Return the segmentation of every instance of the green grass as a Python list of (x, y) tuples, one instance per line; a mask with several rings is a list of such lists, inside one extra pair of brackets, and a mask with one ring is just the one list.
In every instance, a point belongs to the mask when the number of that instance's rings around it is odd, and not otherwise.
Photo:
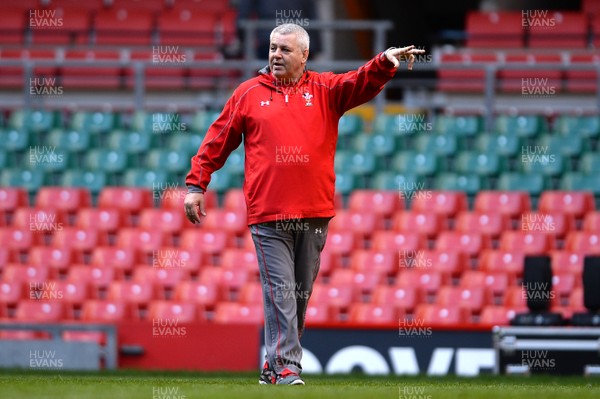
[(245, 399), (260, 398), (346, 399), (367, 398), (424, 399), (464, 398), (468, 399), (509, 398), (567, 398), (580, 399), (600, 397), (600, 378), (538, 376), (526, 377), (487, 376), (475, 378), (445, 377), (441, 378), (425, 377), (367, 377), (359, 375), (345, 376), (305, 376), (307, 386), (258, 386), (256, 374), (204, 374), (188, 373), (116, 372), (96, 373), (3, 371), (0, 375), (0, 399), (43, 399), (47, 398), (76, 399), (146, 399), (241, 398)]

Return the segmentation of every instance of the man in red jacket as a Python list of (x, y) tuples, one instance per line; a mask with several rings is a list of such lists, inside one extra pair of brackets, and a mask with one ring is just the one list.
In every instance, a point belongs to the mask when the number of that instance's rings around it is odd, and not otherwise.
[(203, 194), (210, 182), (211, 174), (222, 167), (230, 153), (244, 141), (245, 153), (245, 175), (244, 188), (248, 223), (257, 252), (264, 302), (266, 360), (259, 380), (261, 384), (305, 384), (300, 377), (302, 350), (299, 340), (303, 330), (307, 305), (320, 264), (320, 254), (325, 244), (328, 222), (334, 215), (334, 198), (335, 184), (334, 159), (340, 117), (347, 111), (374, 98), (394, 75), (401, 60), (406, 59), (411, 70), (415, 55), (425, 52), (411, 46), (400, 48), (391, 48), (379, 54), (357, 70), (341, 74), (311, 72), (305, 68), (309, 52), (309, 36), (303, 28), (294, 24), (282, 24), (273, 29), (270, 36), (269, 65), (260, 71), (258, 76), (242, 83), (234, 92), (218, 118), (210, 127), (196, 155), (192, 158), (191, 169), (185, 180), (188, 190), (184, 205), (187, 218), (193, 223), (200, 222), (200, 215), (206, 216)]

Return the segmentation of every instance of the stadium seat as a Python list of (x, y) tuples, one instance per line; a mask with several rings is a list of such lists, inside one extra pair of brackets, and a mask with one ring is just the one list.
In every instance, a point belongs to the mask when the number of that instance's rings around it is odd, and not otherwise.
[(498, 299), (503, 297), (509, 285), (509, 279), (508, 275), (505, 271), (491, 272), (487, 272), (475, 270), (467, 270), (462, 275), (458, 286), (468, 288), (483, 288), (485, 291), (485, 302), (491, 304), (497, 302)]
[(139, 227), (146, 230), (156, 229), (162, 233), (171, 234), (179, 234), (184, 226), (184, 217), (182, 208), (178, 210), (160, 209), (147, 208), (140, 211), (139, 222)]
[(347, 285), (353, 288), (353, 297), (355, 302), (360, 302), (363, 297), (370, 295), (377, 286), (384, 281), (383, 274), (372, 270), (365, 272), (356, 271), (352, 269), (346, 269), (338, 268), (332, 272), (328, 283), (335, 286)]
[(516, 277), (522, 275), (524, 267), (524, 261), (525, 253), (512, 248), (507, 250), (492, 250), (490, 249), (482, 251), (479, 262), (479, 269), (489, 273), (506, 273), (511, 279), (511, 284), (514, 282)]
[(25, 189), (28, 193), (32, 194), (38, 191), (43, 185), (45, 176), (43, 170), (16, 169), (12, 169), (4, 169), (0, 174), (0, 186), (19, 187)]
[(112, 130), (108, 135), (106, 142), (107, 148), (114, 150), (123, 150), (130, 155), (136, 155), (145, 153), (149, 151), (151, 147), (151, 134), (144, 130), (124, 131), (126, 130)]
[(212, 309), (216, 305), (218, 298), (218, 282), (208, 282), (204, 283), (196, 281), (182, 281), (176, 285), (173, 296), (174, 300), (179, 301), (189, 302), (203, 307)]
[(198, 279), (199, 282), (206, 283), (217, 283), (220, 290), (221, 298), (229, 299), (241, 290), (241, 289), (250, 279), (250, 274), (247, 270), (239, 269), (223, 269), (219, 267), (205, 267), (200, 272)]
[(206, 231), (194, 229), (185, 229), (181, 236), (180, 243), (180, 247), (192, 250), (198, 250), (204, 254), (211, 255), (221, 254), (226, 246), (227, 236), (225, 232), (221, 231)]
[(447, 217), (452, 218), (459, 212), (468, 209), (467, 198), (465, 193), (457, 191), (429, 191), (428, 195), (415, 197), (411, 204), (412, 211), (421, 212), (425, 212), (432, 211)]
[(458, 306), (445, 306), (433, 304), (421, 304), (416, 307), (414, 317), (418, 322), (414, 323), (422, 323), (425, 325), (431, 326), (444, 325), (444, 326), (451, 325), (459, 325), (465, 322), (464, 316)]
[(395, 231), (402, 232), (408, 232), (417, 233), (432, 238), (437, 236), (439, 232), (447, 228), (447, 222), (443, 215), (436, 213), (432, 210), (428, 210), (426, 211), (401, 211), (396, 213), (393, 220), (393, 227)]
[(91, 195), (87, 190), (78, 188), (52, 187), (42, 187), (38, 192), (36, 198), (36, 207), (53, 208), (73, 213), (83, 207), (91, 206)]
[[(497, 54), (491, 53), (451, 52), (449, 53), (442, 53), (440, 59), (441, 66), (438, 70), (438, 89), (443, 92), (478, 93), (483, 93), (485, 89), (486, 75), (485, 67), (476, 67), (472, 65), (468, 68), (464, 68), (463, 65), (476, 64), (496, 64), (498, 60)], [(444, 137), (443, 134), (438, 137)]]
[(505, 191), (482, 191), (475, 196), (474, 210), (480, 212), (498, 212), (513, 218), (519, 217), (522, 213), (531, 209), (531, 204), (529, 195), (527, 192)]
[(434, 125), (434, 131), (445, 134), (453, 134), (459, 137), (471, 137), (476, 135), (482, 130), (483, 122), (481, 115), (461, 115), (443, 114), (437, 116)]
[[(93, 50), (89, 49), (70, 48), (65, 50), (64, 55), (65, 60), (78, 62), (77, 66), (69, 64), (60, 67), (61, 82), (65, 91), (71, 91), (84, 89), (91, 90), (115, 90), (123, 87), (122, 68), (119, 64), (121, 55), (118, 50), (100, 49)], [(108, 127), (104, 122), (104, 119), (99, 111), (89, 114), (91, 118), (83, 117), (85, 123), (82, 127), (89, 130), (94, 135), (105, 132)], [(71, 127), (75, 129), (79, 129), (79, 119), (76, 114), (73, 119)], [(111, 64), (100, 64), (96, 61), (105, 62), (110, 61)]]
[(49, 323), (61, 321), (64, 317), (64, 304), (59, 301), (38, 301), (22, 300), (17, 305), (15, 313), (15, 319), (19, 321)]
[(507, 290), (505, 294), (505, 298), (504, 305), (509, 307), (513, 307), (519, 309), (527, 309), (527, 292), (523, 286), (510, 286)]
[(395, 286), (379, 285), (374, 291), (372, 297), (372, 303), (382, 305), (393, 307), (400, 314), (412, 312), (417, 304), (417, 288), (408, 286), (403, 287), (399, 286)]
[[(553, 69), (542, 68), (536, 69), (501, 68), (498, 73), (499, 84), (498, 85), (501, 92), (506, 93), (517, 93), (523, 96), (547, 96), (559, 94), (562, 90), (562, 86), (561, 82), (562, 76), (561, 66), (562, 62), (562, 57), (558, 54), (554, 54), (527, 52), (506, 53), (503, 60), (508, 66), (515, 63), (524, 64), (555, 64)], [(526, 137), (536, 136), (534, 132), (527, 132), (518, 128), (518, 131)], [(536, 116), (529, 117), (519, 116), (518, 122), (523, 122), (526, 118), (530, 118), (532, 122)], [(508, 117), (510, 121), (512, 116), (500, 116), (500, 119)]]
[(561, 191), (544, 191), (540, 197), (538, 207), (540, 212), (545, 213), (563, 213), (574, 216), (577, 218), (582, 218), (586, 213), (595, 209), (594, 198), (593, 193), (589, 192)]
[(479, 323), (480, 325), (501, 326), (509, 326), (510, 322), (517, 312), (512, 308), (507, 307), (499, 305), (488, 305), (483, 308), (480, 316)]
[(20, 207), (27, 207), (29, 204), (28, 194), (26, 190), (22, 188), (12, 187), (0, 187), (0, 211), (11, 212), (15, 210)]
[(381, 231), (376, 231), (373, 235), (371, 243), (372, 250), (379, 251), (415, 251), (419, 249), (423, 249), (427, 247), (426, 239), (424, 235), (414, 232), (403, 232)]
[(99, 10), (95, 13), (94, 27), (95, 25), (95, 43), (98, 45), (121, 45), (125, 43), (137, 45), (149, 45), (151, 42), (151, 34), (153, 23), (152, 11), (142, 9), (130, 10), (123, 8), (115, 8)]
[(147, 255), (151, 254), (154, 251), (158, 251), (161, 247), (167, 243), (163, 232), (150, 228), (125, 227), (120, 229), (117, 234), (115, 244), (120, 247), (127, 248), (133, 248)]
[[(566, 84), (566, 91), (579, 94), (594, 94), (597, 90), (597, 81), (598, 73), (592, 69), (570, 69), (565, 72)], [(578, 66), (588, 66), (596, 63), (600, 60), (600, 56), (593, 52), (580, 54), (573, 52), (571, 55), (571, 65)], [(585, 137), (598, 136), (597, 122), (592, 121), (589, 127), (596, 126), (589, 131), (587, 127), (583, 129), (568, 127), (561, 129), (563, 134), (567, 133), (566, 129), (573, 134), (579, 134)], [(600, 42), (600, 17), (596, 16), (592, 21), (593, 30), (595, 38), (594, 40), (596, 47)], [(589, 124), (589, 118), (582, 117), (582, 124)]]
[(9, 307), (14, 307), (18, 302), (24, 296), (22, 284), (15, 284), (9, 281), (0, 281), (0, 317), (7, 317)]
[(463, 317), (464, 320), (470, 320), (472, 315), (480, 313), (485, 303), (484, 290), (482, 287), (457, 287), (445, 286), (440, 288), (436, 298), (436, 303), (440, 305), (450, 307), (452, 306), (460, 308), (464, 312)]
[(84, 166), (92, 170), (100, 170), (109, 173), (119, 173), (124, 172), (127, 166), (127, 155), (123, 149), (116, 150), (112, 150), (101, 148), (97, 148), (95, 149), (91, 149), (85, 154)]
[(526, 213), (522, 214), (519, 228), (524, 231), (537, 231), (544, 232), (558, 238), (563, 238), (569, 230), (575, 230), (576, 222), (574, 216), (556, 212), (551, 213), (531, 212)]
[(127, 226), (126, 220), (118, 210), (109, 208), (105, 209), (97, 208), (81, 208), (77, 213), (75, 221), (75, 226), (84, 229), (94, 229), (106, 233), (115, 233), (119, 228)]
[(567, 172), (563, 174), (563, 175), (558, 187), (562, 190), (571, 191), (585, 191), (593, 193), (594, 196), (600, 195), (600, 175), (595, 173), (589, 174), (585, 174), (577, 172)]
[(239, 302), (245, 304), (263, 304), (262, 283), (258, 282), (249, 282), (243, 286), (239, 294)]
[(195, 304), (188, 302), (160, 301), (151, 301), (148, 307), (148, 314), (147, 319), (155, 323), (157, 319), (170, 326), (179, 326), (180, 322), (182, 324), (192, 322), (198, 320), (198, 313)]
[(233, 302), (220, 302), (215, 306), (214, 322), (222, 324), (230, 323), (231, 324), (248, 324), (261, 325), (263, 322), (263, 304), (241, 304)]
[(447, 191), (461, 191), (468, 195), (471, 198), (481, 191), (488, 188), (486, 181), (476, 174), (472, 173), (459, 174), (457, 173), (441, 173), (437, 174), (432, 187), (436, 190)]
[(88, 300), (83, 303), (81, 314), (81, 320), (84, 321), (105, 322), (109, 322), (113, 323), (125, 320), (129, 318), (130, 313), (125, 303), (117, 300)]
[(371, 153), (381, 160), (384, 157), (392, 155), (396, 151), (394, 138), (391, 134), (379, 133), (374, 133), (367, 135), (365, 134), (354, 137), (352, 148), (359, 153)]
[(169, 173), (176, 174), (180, 174), (188, 171), (190, 167), (189, 163), (190, 163), (189, 159), (181, 154), (173, 150), (163, 149), (154, 149), (145, 154), (146, 162), (146, 167), (155, 170), (163, 170)]
[(190, 278), (190, 272), (186, 268), (180, 267), (165, 267), (155, 266), (139, 265), (134, 268), (132, 275), (132, 281), (146, 283), (148, 282), (154, 285), (156, 295), (154, 296), (161, 298), (166, 298), (166, 291), (174, 288), (180, 281), (189, 280)]
[(527, 28), (529, 32), (529, 47), (535, 48), (570, 49), (582, 49), (587, 47), (587, 22), (586, 17), (583, 13), (545, 10), (528, 10), (529, 13), (538, 13), (537, 16), (529, 14), (524, 20), (528, 21)]
[(91, 145), (91, 136), (89, 132), (81, 130), (82, 131), (72, 130), (65, 130), (62, 128), (55, 128), (48, 133), (47, 140), (48, 144), (62, 150), (66, 150), (70, 154), (80, 154), (87, 150)]
[(571, 294), (569, 300), (569, 306), (575, 311), (580, 311), (578, 312), (587, 311), (584, 305), (584, 295), (583, 288), (581, 287), (576, 287)]
[(486, 239), (486, 236), (476, 232), (470, 232), (468, 233), (456, 231), (441, 231), (438, 236), (435, 243), (435, 249), (445, 251), (457, 251), (467, 256), (474, 257), (478, 256), (481, 252), (483, 250), (491, 247), (490, 239)]
[(449, 249), (423, 249), (413, 252), (404, 252), (399, 254), (399, 268), (423, 270), (431, 270), (441, 274), (444, 284), (452, 284), (452, 278), (457, 278), (468, 266), (467, 258), (457, 247)]
[(499, 245), (499, 250), (524, 252), (527, 255), (543, 255), (555, 248), (555, 238), (545, 232), (537, 230), (527, 231), (529, 230), (520, 230), (518, 231), (506, 231), (501, 235)]
[(488, 133), (481, 134), (476, 138), (475, 145), (476, 150), (485, 153), (495, 152), (498, 156), (507, 157), (513, 157), (520, 153), (522, 149), (521, 142), (521, 138), (515, 130), (508, 130), (502, 133), (486, 134)]
[(224, 197), (223, 204), (223, 208), (227, 210), (236, 211), (241, 211), (246, 212), (246, 202), (244, 193), (242, 189), (233, 189), (226, 192)]
[(545, 117), (540, 115), (498, 115), (495, 120), (495, 128), (498, 133), (502, 133), (504, 134), (512, 132), (516, 132), (519, 137), (524, 138), (531, 138), (537, 136), (538, 134), (548, 132), (548, 126)]
[(566, 250), (552, 250), (549, 254), (551, 258), (551, 262), (553, 273), (569, 273), (577, 276), (576, 285), (580, 286), (582, 282), (581, 278), (583, 270), (583, 265), (585, 253), (581, 252)]
[(415, 270), (405, 269), (401, 269), (396, 278), (395, 286), (400, 287), (412, 287), (417, 289), (418, 301), (423, 303), (427, 298), (428, 296), (435, 295), (442, 285), (442, 273), (428, 269), (419, 269)]
[(220, 266), (225, 269), (239, 269), (246, 270), (251, 273), (258, 275), (259, 268), (258, 267), (258, 262), (256, 252), (254, 249), (231, 248), (227, 248), (222, 253)]
[(52, 233), (62, 229), (68, 226), (68, 220), (66, 212), (51, 207), (37, 208), (22, 207), (17, 209), (14, 213), (12, 220), (12, 226), (24, 229), (27, 229), (35, 233)]
[(73, 252), (70, 248), (61, 248), (42, 246), (33, 246), (29, 251), (27, 260), (30, 265), (45, 265), (50, 266), (53, 277), (56, 277), (60, 274), (67, 271), (69, 267), (73, 262), (74, 259)]
[(587, 152), (581, 156), (579, 163), (579, 169), (582, 173), (587, 174), (592, 174), (600, 172), (600, 154)]
[[(576, 115), (564, 114), (557, 117), (553, 125), (553, 131), (562, 135), (570, 135), (575, 134), (584, 138), (597, 137), (600, 133), (600, 117), (597, 115)], [(596, 57), (596, 61), (600, 61), (600, 56), (596, 55), (590, 55), (585, 60), (586, 63), (594, 63), (592, 56)], [(569, 79), (569, 73), (574, 73), (575, 71), (567, 71), (567, 79)], [(571, 62), (575, 62), (574, 55), (572, 55)], [(581, 73), (586, 71), (577, 71), (577, 72)], [(592, 78), (596, 78), (594, 74)]]
[(350, 266), (353, 271), (371, 273), (369, 272), (379, 273), (385, 275), (394, 275), (397, 271), (398, 263), (398, 252), (389, 247), (385, 250), (353, 250), (351, 257)]
[(398, 314), (394, 309), (387, 306), (365, 303), (355, 303), (350, 308), (348, 321), (351, 323), (355, 323), (365, 325), (371, 325), (375, 324), (380, 325), (392, 325), (396, 326), (398, 322)]
[(315, 283), (311, 297), (311, 302), (314, 304), (328, 304), (331, 310), (335, 312), (347, 310), (352, 302), (353, 296), (353, 292), (352, 287), (345, 285), (339, 285)]
[(519, 48), (524, 46), (524, 32), (521, 13), (517, 12), (491, 12), (487, 13), (475, 11), (470, 11), (467, 15), (466, 23), (467, 41), (467, 47), (478, 48)]
[[(119, 122), (119, 115), (111, 112), (105, 112), (95, 111), (91, 112), (79, 111), (74, 113), (69, 127), (76, 131), (83, 131), (88, 132), (93, 135), (105, 134), (118, 126)], [(76, 57), (73, 53), (74, 59), (79, 57), (91, 61), (94, 57), (97, 54), (93, 52), (76, 52)], [(96, 53), (99, 55), (102, 53)]]
[(495, 212), (474, 212), (464, 211), (457, 214), (455, 225), (455, 230), (459, 232), (472, 232), (481, 234), (491, 238), (498, 238), (503, 231), (510, 229), (510, 219), (505, 215)]
[(140, 188), (118, 187), (105, 187), (100, 193), (98, 200), (98, 208), (115, 208), (128, 213), (129, 214), (137, 214), (144, 208), (151, 208), (153, 205), (153, 199), (151, 190)]
[[(236, 210), (214, 209), (207, 212), (206, 217), (203, 217), (201, 221), (201, 228), (204, 229), (214, 231), (220, 230), (225, 232), (230, 236), (230, 241), (234, 243), (235, 237), (240, 236), (246, 232), (248, 228), (247, 219), (245, 210)], [(179, 213), (184, 214), (182, 209)]]
[(80, 307), (84, 301), (88, 299), (90, 295), (87, 283), (82, 282), (55, 280), (49, 280), (43, 283), (43, 290), (36, 294), (36, 299), (41, 300), (64, 302), (67, 306), (66, 310), (67, 312), (66, 316), (72, 319), (74, 307)]
[(475, 173), (480, 176), (485, 177), (494, 176), (498, 175), (500, 171), (504, 169), (500, 156), (495, 152), (482, 153), (471, 151), (463, 151), (458, 153), (455, 162), (455, 170), (459, 173)]
[(530, 194), (531, 197), (535, 198), (542, 194), (546, 185), (542, 174), (532, 173), (527, 174), (515, 172), (504, 172), (498, 177), (497, 186), (498, 190), (505, 191), (524, 191)]
[(36, 135), (40, 133), (47, 133), (55, 124), (55, 113), (40, 109), (27, 110), (23, 109), (17, 109), (11, 112), (8, 122), (8, 126), (18, 130), (25, 130)]
[(553, 298), (553, 302), (556, 301), (556, 303), (563, 304), (568, 303), (569, 297), (575, 288), (576, 284), (576, 275), (574, 274), (562, 272), (558, 273), (553, 270), (552, 283), (551, 296), (554, 292), (555, 298)]
[(4, 227), (0, 229), (0, 242), (10, 250), (27, 252), (32, 245), (37, 244), (38, 239), (30, 229), (17, 228), (11, 227)]
[(318, 323), (328, 324), (332, 322), (339, 321), (339, 314), (331, 310), (327, 304), (323, 303), (315, 304), (311, 301), (307, 307), (305, 318), (306, 322), (306, 325), (310, 327), (313, 324), (320, 324)]
[(115, 279), (117, 269), (109, 265), (86, 265), (72, 264), (68, 271), (67, 281), (80, 282), (89, 284), (93, 289), (91, 296), (93, 298), (99, 297), (99, 293), (105, 290)]
[[(395, 191), (397, 192), (403, 188), (411, 188), (416, 187), (419, 182), (417, 176), (411, 172), (405, 173), (401, 173), (384, 171), (375, 173), (372, 184), (372, 188), (378, 190), (391, 191)], [(405, 200), (402, 196), (401, 201)], [(404, 207), (399, 208), (403, 209)]]
[(70, 248), (81, 251), (87, 251), (91, 252), (96, 246), (107, 244), (107, 238), (97, 230), (93, 228), (67, 227), (55, 232), (52, 238), (52, 245), (56, 247), (63, 247)]
[(362, 211), (360, 212), (371, 211), (385, 218), (390, 218), (394, 212), (405, 208), (404, 202), (398, 195), (397, 191), (359, 190), (355, 190), (350, 194), (348, 208), (352, 211)]
[(202, 255), (201, 251), (180, 248), (176, 247), (162, 247), (158, 250), (153, 252), (146, 262), (156, 268), (179, 268), (184, 270), (186, 274), (197, 275), (201, 269), (202, 263)]
[(61, 22), (60, 29), (31, 29), (31, 43), (37, 45), (46, 45), (57, 46), (62, 45), (66, 46), (87, 44), (88, 40), (90, 23), (90, 17), (89, 10), (81, 6), (81, 3), (67, 5), (52, 1), (52, 10), (54, 13), (54, 20)]
[[(435, 174), (438, 170), (438, 159), (434, 153), (426, 152), (418, 152), (410, 150), (397, 152), (392, 161), (392, 166), (393, 170), (402, 173), (410, 173), (419, 176), (430, 176)], [(419, 185), (417, 185), (414, 189), (415, 190), (419, 189)], [(407, 191), (406, 189), (401, 191)]]
[(101, 171), (68, 169), (62, 173), (62, 175), (59, 180), (59, 184), (66, 187), (80, 187), (89, 190), (91, 194), (96, 195), (107, 185), (107, 178), (106, 173)]
[(596, 255), (600, 254), (600, 233), (596, 232), (578, 231), (571, 231), (566, 236), (564, 249), (567, 250), (586, 254), (587, 255)]
[(344, 256), (350, 255), (353, 249), (355, 249), (355, 242), (354, 237), (352, 233), (347, 231), (333, 231), (328, 233), (325, 246), (332, 254), (338, 254)]
[[(338, 232), (350, 232), (354, 234), (355, 238), (355, 246), (364, 247), (364, 240), (368, 239), (377, 228), (383, 228), (383, 220), (377, 220), (376, 214), (366, 211), (360, 211), (340, 210), (336, 212), (336, 216), (329, 222), (328, 229), (329, 233)], [(285, 222), (281, 225), (284, 226)]]
[(131, 247), (100, 246), (99, 246), (98, 246), (93, 249), (90, 260), (90, 264), (96, 266), (106, 266), (117, 270), (121, 273), (129, 272), (133, 267), (136, 262), (136, 256), (135, 249)]
[(157, 25), (159, 37), (159, 44), (164, 45), (191, 46), (196, 47), (215, 48), (219, 43), (217, 35), (219, 31), (218, 28), (218, 14), (201, 10), (191, 10), (183, 8), (181, 9), (174, 9), (159, 13), (157, 21)]
[(347, 150), (340, 150), (336, 152), (334, 167), (336, 172), (349, 172), (356, 176), (364, 176), (373, 173), (376, 169), (376, 163), (375, 165), (376, 158), (374, 154), (370, 153), (364, 153)]
[(150, 282), (128, 281), (113, 281), (108, 285), (107, 292), (107, 300), (116, 300), (139, 306), (147, 306), (151, 300), (155, 298), (154, 288)]

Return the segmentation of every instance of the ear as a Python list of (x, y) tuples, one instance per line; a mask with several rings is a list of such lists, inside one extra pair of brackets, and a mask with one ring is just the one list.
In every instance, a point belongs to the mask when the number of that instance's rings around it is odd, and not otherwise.
[(302, 62), (303, 64), (306, 63), (309, 55), (309, 50), (307, 49), (303, 51), (303, 55)]

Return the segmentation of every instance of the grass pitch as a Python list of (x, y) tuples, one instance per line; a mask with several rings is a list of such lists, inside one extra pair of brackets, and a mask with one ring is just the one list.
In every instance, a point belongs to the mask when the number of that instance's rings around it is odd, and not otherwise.
[(138, 372), (115, 372), (91, 373), (4, 371), (0, 376), (0, 398), (7, 399), (180, 399), (207, 398), (230, 399), (237, 398), (249, 399), (258, 398), (348, 399), (366, 398), (427, 399), (463, 398), (468, 399), (509, 398), (578, 398), (600, 398), (600, 378), (535, 376), (523, 377), (487, 376), (475, 378), (445, 377), (369, 377), (360, 375), (340, 376), (304, 376), (307, 386), (259, 386), (257, 373), (247, 374), (217, 374)]

